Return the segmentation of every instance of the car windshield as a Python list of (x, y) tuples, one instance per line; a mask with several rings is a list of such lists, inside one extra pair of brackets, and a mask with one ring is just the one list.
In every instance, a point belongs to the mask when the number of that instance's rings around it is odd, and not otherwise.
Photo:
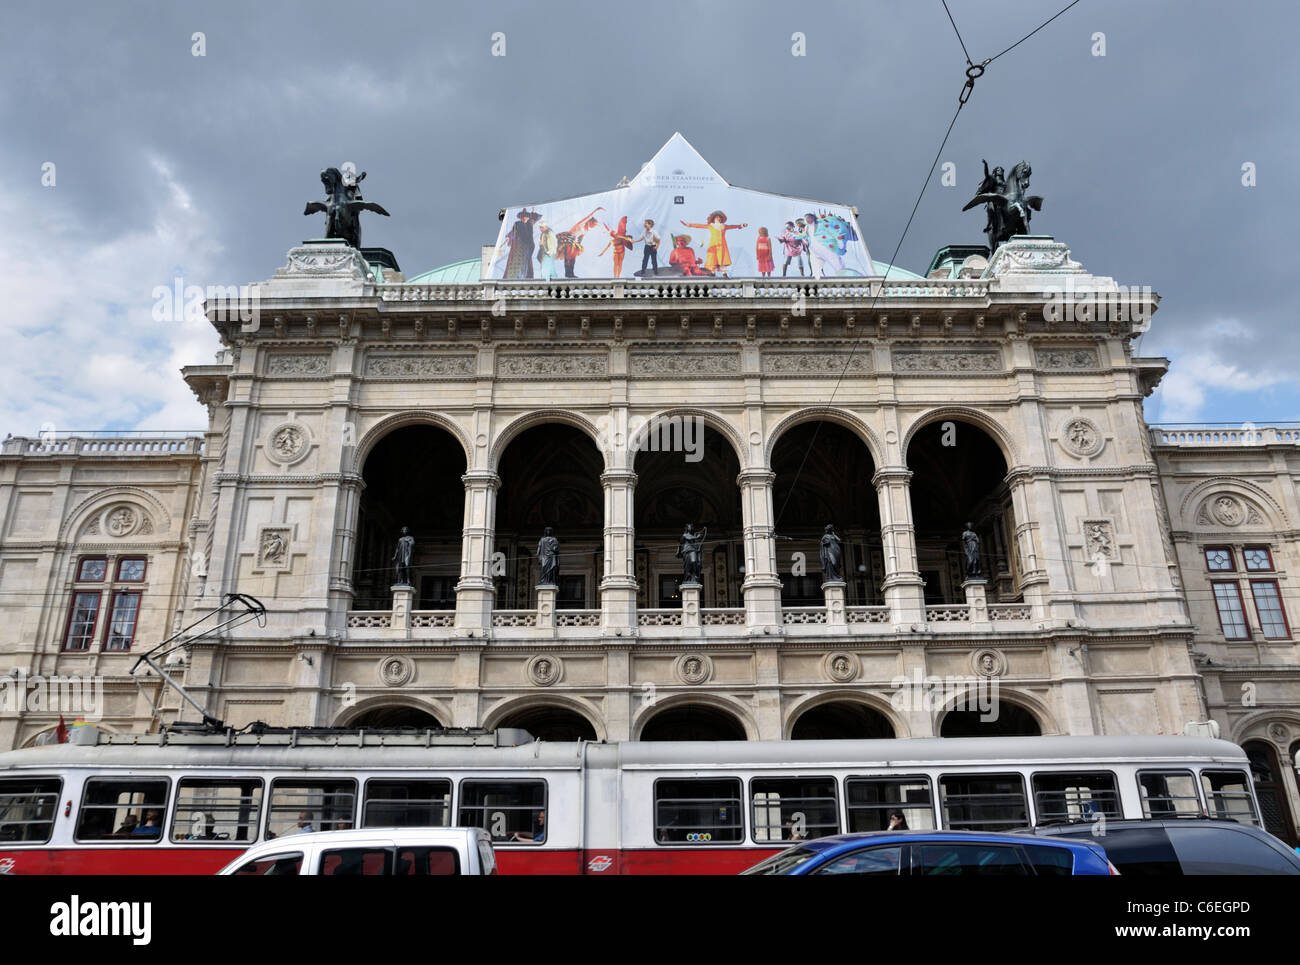
[(818, 852), (802, 847), (796, 847), (788, 849), (770, 857), (746, 870), (740, 873), (746, 875), (777, 875), (786, 874), (813, 858), (817, 856)]

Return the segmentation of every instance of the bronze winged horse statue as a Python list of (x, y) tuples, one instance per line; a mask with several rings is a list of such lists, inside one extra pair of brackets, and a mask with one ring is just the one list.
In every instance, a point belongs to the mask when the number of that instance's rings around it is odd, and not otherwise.
[(322, 211), (327, 214), (327, 227), (325, 238), (341, 238), (351, 247), (359, 249), (361, 237), (359, 215), (360, 211), (371, 211), (384, 216), (390, 215), (381, 205), (362, 200), (359, 189), (359, 182), (367, 176), (362, 172), (351, 185), (347, 183), (338, 168), (330, 167), (320, 173), (328, 200), (327, 202), (311, 202), (306, 205), (305, 216)]
[(1029, 233), (1029, 226), (1033, 211), (1041, 210), (1043, 201), (1042, 197), (1026, 195), (1032, 170), (1028, 162), (1022, 161), (1012, 167), (1009, 176), (1003, 177), (1001, 167), (997, 167), (990, 174), (986, 160), (984, 166), (984, 177), (974, 198), (963, 207), (963, 212), (984, 203), (988, 216), (986, 231), (991, 252), (1014, 235)]

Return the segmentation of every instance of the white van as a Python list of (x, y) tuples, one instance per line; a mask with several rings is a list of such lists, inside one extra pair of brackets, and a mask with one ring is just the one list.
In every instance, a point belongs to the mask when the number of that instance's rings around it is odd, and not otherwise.
[(218, 875), (492, 875), (498, 872), (489, 833), (480, 828), (421, 828), (399, 827), (315, 832), (282, 836), (256, 845), (219, 871)]

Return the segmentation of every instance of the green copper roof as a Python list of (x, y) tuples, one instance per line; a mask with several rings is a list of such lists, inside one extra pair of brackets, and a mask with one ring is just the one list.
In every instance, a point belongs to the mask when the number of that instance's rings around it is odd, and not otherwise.
[(481, 259), (477, 257), (441, 266), (408, 279), (406, 283), (433, 284), (462, 284), (480, 281)]

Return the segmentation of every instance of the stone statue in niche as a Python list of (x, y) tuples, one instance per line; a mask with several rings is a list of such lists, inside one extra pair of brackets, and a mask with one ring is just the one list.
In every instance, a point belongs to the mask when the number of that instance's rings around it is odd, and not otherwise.
[(700, 584), (702, 580), (702, 545), (707, 533), (707, 526), (698, 533), (693, 531), (692, 524), (687, 523), (679, 543), (679, 547), (675, 555), (683, 561), (682, 584)]
[(841, 539), (834, 531), (832, 524), (827, 524), (821, 540), (820, 556), (823, 582), (838, 582), (842, 580), (843, 549)]
[(980, 536), (973, 530), (972, 523), (967, 521), (965, 530), (961, 535), (964, 569), (964, 575), (966, 579), (981, 579), (983, 575), (980, 559)]
[(546, 527), (537, 547), (537, 558), (540, 565), (540, 576), (539, 585), (546, 586), (558, 586), (558, 573), (559, 539), (553, 535), (552, 527)]
[(408, 527), (402, 527), (400, 537), (393, 555), (393, 561), (395, 565), (395, 571), (396, 585), (407, 587), (413, 586), (411, 572), (414, 542), (414, 537), (410, 535)]

